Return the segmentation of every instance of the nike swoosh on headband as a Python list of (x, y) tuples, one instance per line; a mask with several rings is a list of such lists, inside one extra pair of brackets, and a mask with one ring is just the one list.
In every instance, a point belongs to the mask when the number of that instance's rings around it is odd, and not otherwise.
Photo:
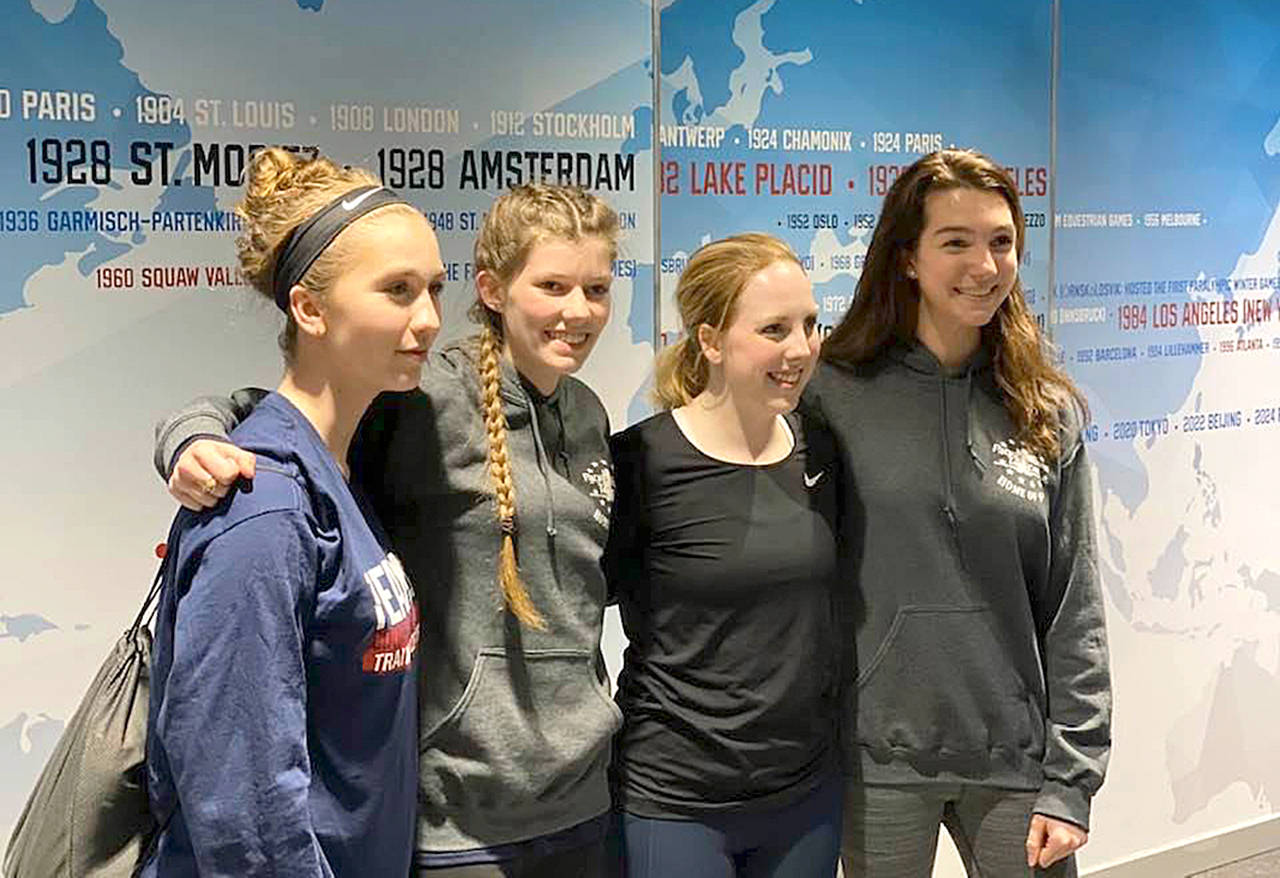
[(382, 191), (382, 186), (365, 192), (353, 199), (344, 199), (341, 203), (342, 208), (347, 211), (354, 210), (368, 198), (377, 192)]

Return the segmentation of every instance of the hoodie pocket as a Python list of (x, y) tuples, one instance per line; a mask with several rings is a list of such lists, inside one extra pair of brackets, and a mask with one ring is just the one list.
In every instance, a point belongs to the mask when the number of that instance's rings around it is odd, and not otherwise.
[(1005, 650), (991, 610), (983, 606), (961, 607), (908, 606), (899, 609), (889, 630), (857, 682), (856, 742), (881, 758), (916, 755), (939, 760), (985, 760), (1003, 751), (1030, 755), (1038, 752), (1043, 742), (1043, 718)]
[(421, 741), (421, 781), (428, 810), (463, 822), (482, 813), (489, 816), (480, 822), (508, 823), (513, 816), (539, 810), (543, 805), (563, 799), (585, 784), (603, 784), (613, 734), (621, 727), (622, 715), (596, 674), (593, 652), (566, 649), (526, 650), (510, 657), (501, 647), (480, 649), (465, 690), (457, 703), (433, 729), (426, 730)]

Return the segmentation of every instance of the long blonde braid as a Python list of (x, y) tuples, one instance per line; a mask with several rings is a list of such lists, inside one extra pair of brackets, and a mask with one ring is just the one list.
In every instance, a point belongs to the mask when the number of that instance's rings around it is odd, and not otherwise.
[(533, 603), (519, 575), (514, 546), (516, 505), (507, 436), (507, 422), (500, 393), (501, 371), (498, 339), (490, 328), (486, 325), (480, 332), (480, 355), (478, 367), (482, 383), (482, 402), (488, 445), (488, 463), (491, 480), (495, 491), (502, 538), (498, 564), (498, 581), (504, 601), (522, 625), (545, 631), (546, 622)]

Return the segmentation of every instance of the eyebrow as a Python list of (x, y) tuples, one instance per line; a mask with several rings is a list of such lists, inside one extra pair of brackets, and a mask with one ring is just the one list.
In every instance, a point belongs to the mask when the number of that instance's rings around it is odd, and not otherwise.
[[(777, 322), (783, 322), (794, 319), (794, 315), (781, 313), (759, 318), (758, 322), (762, 325)], [(805, 319), (819, 315), (819, 310), (816, 308), (812, 310), (806, 310), (802, 316)]]
[[(541, 272), (534, 271), (534, 276), (543, 280), (572, 281), (576, 278), (573, 274), (554, 269), (549, 269)], [(611, 281), (613, 277), (612, 273), (603, 273), (588, 277), (584, 282), (591, 283), (597, 283), (607, 281)]]
[[(963, 226), (947, 226), (936, 230), (932, 233), (936, 235), (959, 233), (977, 234), (972, 227)], [(1003, 224), (994, 228), (992, 232), (1012, 232), (1015, 228), (1010, 224)]]
[(406, 266), (394, 266), (378, 274), (375, 282), (382, 283), (405, 278), (422, 279), (430, 282), (444, 277), (448, 274), (442, 266), (438, 271), (423, 273), (412, 267)]

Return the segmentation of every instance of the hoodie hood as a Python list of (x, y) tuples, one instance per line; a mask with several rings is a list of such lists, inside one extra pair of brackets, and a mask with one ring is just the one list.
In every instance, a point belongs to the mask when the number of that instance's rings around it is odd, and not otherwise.
[[(530, 425), (534, 442), (536, 463), (543, 482), (546, 515), (544, 525), (548, 538), (554, 540), (556, 533), (554, 493), (551, 486), (551, 463), (544, 440), (541, 422), (552, 416), (560, 419), (560, 402), (565, 393), (566, 380), (560, 380), (551, 395), (543, 396), (515, 368), (508, 358), (500, 357), (500, 392), (509, 430), (521, 429), (526, 420)], [(448, 343), (440, 353), (440, 358), (456, 372), (467, 371), (473, 376), (482, 394), (483, 388), (478, 367), (479, 345), (475, 337)], [(563, 438), (563, 421), (559, 420), (556, 435)], [(521, 525), (517, 510), (517, 528)]]
[[(927, 346), (917, 340), (895, 343), (886, 352), (886, 356), (922, 379), (936, 383), (941, 441), (938, 451), (941, 464), (943, 505), (941, 510), (958, 548), (961, 544), (959, 533), (956, 491), (956, 474), (953, 469), (952, 447), (958, 442), (963, 442), (969, 460), (981, 476), (990, 464), (984, 451), (991, 444), (983, 441), (979, 427), (980, 419), (975, 416), (975, 382), (994, 386), (991, 352), (983, 343), (966, 362), (956, 367), (946, 367)], [(963, 413), (962, 419), (955, 418), (957, 406)], [(963, 423), (959, 429), (954, 425)]]
[(985, 342), (976, 350), (965, 363), (953, 368), (945, 367), (932, 351), (920, 341), (914, 339), (908, 342), (904, 341), (895, 342), (887, 348), (886, 355), (915, 372), (925, 376), (957, 378), (989, 370), (993, 362), (991, 353)]

